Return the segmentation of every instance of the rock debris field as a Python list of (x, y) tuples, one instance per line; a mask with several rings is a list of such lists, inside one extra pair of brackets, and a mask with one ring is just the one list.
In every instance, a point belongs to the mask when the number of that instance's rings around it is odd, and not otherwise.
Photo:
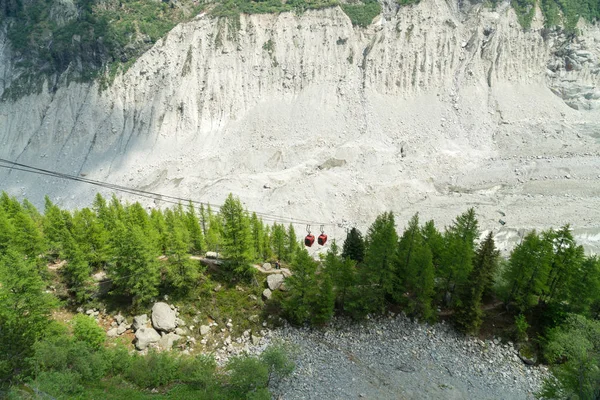
[(541, 388), (543, 380), (549, 373), (545, 366), (528, 366), (518, 357), (512, 343), (504, 343), (497, 339), (485, 341), (459, 334), (451, 327), (443, 323), (431, 326), (411, 321), (403, 315), (357, 324), (337, 322), (323, 330), (301, 329), (286, 327), (270, 332), (268, 341), (283, 340), (296, 350), (296, 368), (290, 377), (273, 384), (271, 389), (275, 399), (351, 399), (355, 398), (376, 399), (535, 399), (534, 393)]

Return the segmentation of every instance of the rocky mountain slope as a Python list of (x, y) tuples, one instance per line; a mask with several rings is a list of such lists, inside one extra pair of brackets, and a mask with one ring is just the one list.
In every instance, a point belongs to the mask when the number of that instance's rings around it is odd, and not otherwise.
[[(98, 84), (63, 83), (58, 89), (0, 103), (0, 157), (75, 175), (219, 204), (233, 191), (252, 210), (329, 223), (330, 236), (344, 239), (343, 225), (365, 228), (381, 211), (394, 210), (400, 227), (416, 212), (443, 225), (470, 206), (476, 207), (482, 228), (498, 230), (496, 238), (506, 247), (518, 239), (519, 229), (573, 224), (577, 240), (592, 250), (600, 248), (600, 27), (581, 24), (582, 35), (575, 39), (544, 29), (539, 11), (529, 31), (522, 30), (512, 9), (504, 2), (493, 11), (480, 5), (438, 0), (424, 0), (418, 5), (400, 8), (386, 3), (383, 12), (367, 29), (353, 28), (349, 19), (338, 7), (298, 14), (241, 16), (240, 24), (203, 15), (175, 28), (105, 90)], [(40, 204), (45, 193), (64, 206), (85, 205), (99, 188), (17, 171), (0, 170), (0, 188)], [(10, 49), (4, 37), (0, 49), (0, 72), (6, 89), (20, 72), (10, 64)]]

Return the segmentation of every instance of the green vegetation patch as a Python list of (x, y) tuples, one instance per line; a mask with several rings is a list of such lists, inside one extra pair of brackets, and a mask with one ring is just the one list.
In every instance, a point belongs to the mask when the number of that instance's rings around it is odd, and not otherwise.
[(356, 26), (365, 27), (371, 24), (374, 18), (381, 13), (381, 6), (377, 0), (365, 0), (367, 1), (351, 4), (342, 4), (341, 6), (343, 10), (348, 16), (352, 22), (353, 25)]
[[(576, 27), (580, 17), (589, 22), (593, 22), (600, 19), (600, 2), (592, 0), (540, 0), (539, 5), (543, 14), (545, 26), (549, 28), (551, 27), (562, 26), (567, 33), (576, 33)], [(519, 23), (526, 29), (530, 28), (533, 17), (535, 13), (536, 0), (512, 0), (511, 4), (516, 12)]]
[(75, 0), (71, 3), (59, 3), (47, 0), (33, 2), (9, 1), (0, 12), (0, 21), (6, 25), (17, 68), (22, 68), (25, 72), (2, 97), (10, 100), (42, 90), (39, 82), (49, 77), (52, 89), (61, 82), (57, 80), (60, 75), (67, 72), (66, 80), (89, 81), (97, 77), (109, 65), (125, 65), (134, 60), (177, 24), (197, 14), (203, 7), (192, 0), (184, 0), (174, 3), (146, 0), (109, 0), (101, 2), (90, 0)]

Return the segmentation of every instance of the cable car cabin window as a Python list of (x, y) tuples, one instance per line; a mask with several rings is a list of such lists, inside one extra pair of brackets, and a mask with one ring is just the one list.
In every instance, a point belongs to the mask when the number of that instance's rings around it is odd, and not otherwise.
[(307, 247), (311, 247), (313, 244), (315, 240), (315, 239), (314, 235), (310, 234), (305, 237), (305, 241), (304, 242)]
[(322, 246), (323, 245), (326, 243), (327, 239), (327, 235), (323, 234), (320, 234), (318, 238), (318, 244)]

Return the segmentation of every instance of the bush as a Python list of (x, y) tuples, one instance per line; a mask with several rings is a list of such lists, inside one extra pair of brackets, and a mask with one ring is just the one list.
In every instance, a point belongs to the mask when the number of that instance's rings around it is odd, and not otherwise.
[(134, 355), (128, 369), (125, 373), (126, 378), (131, 382), (142, 388), (154, 388), (169, 384), (176, 380), (180, 379), (181, 375), (179, 372), (179, 363), (177, 358), (167, 352), (159, 353), (155, 351), (150, 351), (146, 356)]
[(250, 394), (254, 398), (262, 398), (269, 399), (268, 391), (264, 397), (264, 391), (267, 387), (269, 379), (269, 369), (265, 363), (255, 357), (245, 356), (231, 358), (226, 368), (229, 373), (229, 383), (235, 396), (240, 397), (244, 394)]
[(77, 314), (72, 320), (73, 326), (73, 334), (76, 339), (84, 342), (97, 349), (105, 342), (106, 335), (103, 329), (97, 323), (93, 317), (81, 314)]
[(525, 341), (528, 339), (527, 334), (527, 330), (529, 326), (525, 317), (523, 314), (519, 314), (519, 315), (515, 317), (515, 325), (516, 337), (517, 341)]

